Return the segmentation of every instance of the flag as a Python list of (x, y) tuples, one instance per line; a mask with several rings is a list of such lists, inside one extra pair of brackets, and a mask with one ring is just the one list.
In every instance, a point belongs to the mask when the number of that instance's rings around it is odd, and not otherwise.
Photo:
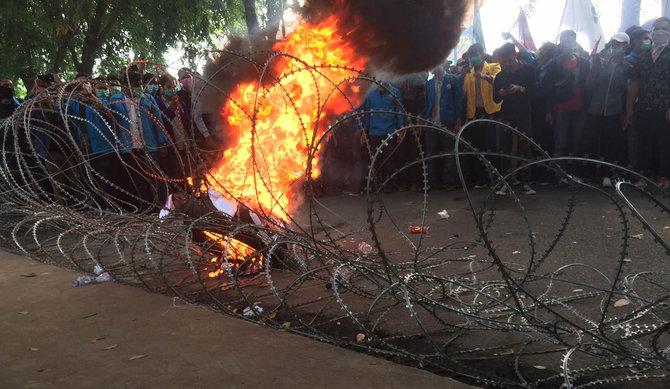
[(622, 11), (620, 31), (624, 31), (633, 26), (640, 24), (641, 0), (623, 0), (622, 7)]
[(519, 33), (519, 42), (528, 50), (533, 52), (537, 51), (537, 48), (532, 37), (528, 22), (524, 11), (521, 8), (517, 21)]
[(567, 0), (560, 26), (559, 32), (568, 29), (574, 30), (577, 34), (579, 43), (590, 48), (595, 46), (598, 52), (604, 48), (605, 42), (598, 16), (592, 4), (591, 0)]

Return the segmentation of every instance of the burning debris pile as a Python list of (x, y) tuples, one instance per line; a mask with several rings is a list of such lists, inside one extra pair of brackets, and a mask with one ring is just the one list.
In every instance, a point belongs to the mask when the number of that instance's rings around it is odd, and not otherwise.
[[(569, 190), (550, 203), (524, 202), (509, 184), (512, 202), (500, 203), (491, 192), (473, 196), (463, 184), (469, 211), (433, 209), (438, 196), (425, 190), (410, 202), (382, 194), (374, 185), (374, 161), (367, 176), (367, 198), (330, 201), (313, 197), (309, 189), (318, 172), (319, 149), (328, 135), (367, 113), (352, 113), (368, 88), (381, 84), (362, 70), (405, 72), (419, 69), (408, 61), (409, 48), (399, 40), (393, 53), (375, 25), (373, 1), (309, 1), (307, 22), (269, 52), (247, 55), (231, 50), (220, 52), (195, 89), (224, 132), (220, 161), (205, 163), (197, 149), (188, 157), (190, 174), (185, 181), (172, 179), (153, 163), (140, 165), (155, 187), (167, 186), (172, 195), (160, 214), (128, 208), (127, 195), (110, 196), (103, 181), (71, 133), (47, 131), (40, 111), (72, 118), (53, 107), (68, 105), (66, 86), (47, 89), (38, 101), (52, 101), (49, 105), (24, 104), (2, 124), (3, 150), (0, 171), (1, 246), (13, 247), (38, 260), (92, 273), (96, 266), (119, 282), (167, 294), (272, 327), (376, 354), (483, 385), (513, 387), (625, 385), (631, 380), (667, 380), (670, 340), (667, 329), (670, 322), (667, 227), (663, 223), (668, 212), (666, 192), (656, 187), (645, 191), (621, 182), (612, 193), (573, 180), (536, 144), (512, 128), (497, 122), (499, 131), (512, 132), (543, 156), (529, 164), (562, 173), (571, 183)], [(30, 140), (50, 135), (56, 151), (71, 158), (66, 166), (84, 179), (77, 183), (65, 183)], [(429, 123), (421, 125), (452, 137), (459, 147), (443, 156), (458, 161), (472, 154), (487, 168), (495, 155), (477, 151), (466, 140), (473, 121), (458, 134)], [(463, 2), (427, 1), (410, 9), (459, 21)], [(377, 11), (389, 25), (403, 1), (389, 1), (386, 9)], [(400, 112), (408, 121), (397, 133), (415, 131), (416, 116)], [(590, 220), (585, 216), (587, 207), (600, 207), (604, 219)], [(332, 17), (322, 11), (333, 3), (347, 16)], [(126, 158), (117, 160), (120, 169), (139, 169)], [(582, 160), (633, 175), (634, 173), (603, 162)], [(491, 169), (497, 183), (506, 184), (512, 179)], [(558, 219), (545, 209), (549, 206), (565, 209)], [(410, 234), (405, 224), (412, 215), (417, 234)], [(581, 246), (580, 242), (598, 240), (609, 244)], [(415, 164), (425, 167), (426, 159), (421, 153)], [(430, 58), (422, 69), (434, 66)]]

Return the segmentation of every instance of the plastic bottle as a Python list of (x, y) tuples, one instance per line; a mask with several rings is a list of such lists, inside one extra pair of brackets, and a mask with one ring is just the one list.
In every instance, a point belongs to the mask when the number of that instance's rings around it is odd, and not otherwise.
[(111, 281), (113, 282), (114, 280), (108, 272), (105, 272), (95, 277), (95, 281), (98, 282), (106, 282)]
[(73, 282), (73, 287), (78, 287), (84, 285), (89, 284), (95, 280), (95, 277), (91, 276), (81, 276), (76, 278)]
[(358, 249), (363, 255), (367, 255), (371, 253), (373, 249), (372, 246), (365, 242), (361, 241), (358, 245)]
[(353, 274), (352, 270), (347, 267), (340, 267), (333, 275), (329, 280), (329, 281), (326, 285), (326, 289), (331, 289), (333, 285), (333, 279), (339, 286), (349, 281)]

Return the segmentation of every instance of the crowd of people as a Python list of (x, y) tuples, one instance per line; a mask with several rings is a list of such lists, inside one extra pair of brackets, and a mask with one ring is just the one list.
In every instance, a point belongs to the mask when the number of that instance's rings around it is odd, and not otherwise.
[[(218, 126), (201, 113), (192, 101), (193, 73), (187, 68), (179, 69), (177, 80), (165, 72), (157, 73), (145, 72), (146, 64), (142, 62), (123, 69), (120, 76), (94, 77), (80, 73), (70, 82), (63, 82), (57, 74), (38, 75), (24, 99), (16, 98), (11, 78), (0, 76), (0, 120), (7, 120), (21, 105), (23, 113), (17, 123), (5, 124), (3, 134), (3, 165), (12, 173), (7, 182), (28, 188), (41, 197), (62, 204), (87, 203), (101, 210), (121, 208), (130, 211), (157, 210), (164, 204), (169, 192), (188, 188), (195, 176), (195, 165), (200, 156), (194, 154), (196, 142), (205, 149), (215, 150), (217, 143)], [(24, 126), (23, 120), (29, 121), (29, 126)]]
[[(655, 180), (660, 187), (668, 188), (670, 173), (670, 99), (670, 48), (670, 19), (663, 17), (654, 22), (651, 31), (636, 26), (612, 36), (602, 51), (589, 53), (577, 44), (577, 33), (571, 30), (562, 31), (558, 45), (546, 42), (534, 54), (508, 34), (502, 34), (510, 41), (487, 55), (480, 44), (473, 44), (456, 64), (446, 63), (426, 72), (372, 87), (360, 111), (374, 111), (352, 126), (358, 129), (357, 137), (349, 143), (340, 140), (330, 153), (335, 160), (340, 154), (342, 164), (362, 158), (350, 158), (358, 140), (372, 152), (383, 142), (388, 146), (374, 159), (378, 181), (385, 184), (377, 189), (387, 192), (425, 189), (418, 150), (423, 151), (429, 189), (453, 189), (461, 186), (454, 158), (438, 156), (454, 152), (454, 136), (437, 130), (433, 125), (421, 128), (421, 120), (406, 124), (407, 116), (393, 113), (406, 113), (458, 133), (465, 124), (475, 119), (488, 118), (508, 123), (521, 134), (504, 131), (492, 121), (470, 125), (460, 134), (462, 139), (486, 154), (491, 166), (474, 157), (462, 157), (461, 168), (467, 183), (475, 188), (485, 188), (496, 183), (491, 173), (493, 166), (502, 175), (512, 172), (510, 182), (519, 186), (518, 192), (528, 195), (536, 194), (533, 184), (565, 186), (569, 183), (564, 175), (545, 169), (524, 169), (519, 160), (543, 157), (522, 135), (530, 137), (552, 156), (563, 171), (575, 179), (612, 187), (614, 179), (634, 179), (640, 187), (646, 183), (643, 179), (629, 177), (606, 164), (573, 163), (576, 157), (585, 157), (625, 167)], [(348, 191), (359, 194), (365, 185), (362, 179), (341, 183), (336, 173), (330, 178), (324, 166), (326, 192)], [(497, 195), (505, 196), (511, 187), (499, 184), (494, 189)], [(398, 136), (388, 137), (405, 124), (410, 131), (400, 131)], [(350, 162), (347, 171), (355, 171)]]
[[(508, 42), (488, 55), (480, 44), (473, 44), (454, 65), (448, 61), (432, 70), (373, 85), (345, 131), (336, 131), (322, 150), (322, 191), (362, 193), (368, 165), (372, 162), (376, 189), (388, 192), (425, 189), (450, 190), (461, 186), (460, 174), (475, 188), (493, 187), (497, 195), (505, 196), (514, 184), (522, 194), (534, 195), (534, 185), (568, 185), (565, 176), (546, 169), (524, 169), (524, 161), (543, 156), (525, 137), (531, 138), (555, 159), (562, 170), (576, 179), (595, 182), (611, 188), (613, 179), (629, 179), (608, 165), (570, 163), (575, 159), (559, 157), (583, 156), (623, 166), (654, 179), (663, 187), (669, 187), (670, 170), (670, 64), (670, 19), (663, 17), (656, 20), (650, 32), (636, 26), (612, 36), (602, 51), (589, 53), (578, 45), (576, 32), (569, 30), (561, 32), (558, 45), (546, 43), (533, 53), (507, 33)], [(170, 192), (181, 187), (187, 189), (202, 151), (222, 145), (218, 123), (203, 114), (191, 95), (195, 75), (187, 68), (180, 69), (176, 79), (165, 72), (147, 73), (144, 61), (123, 69), (119, 76), (95, 77), (82, 73), (66, 84), (55, 74), (38, 75), (25, 99), (16, 98), (11, 78), (0, 76), (0, 120), (9, 118), (19, 106), (27, 107), (31, 124), (29, 131), (11, 130), (7, 124), (3, 136), (3, 165), (20, 174), (12, 178), (63, 204), (81, 201), (87, 185), (96, 185), (97, 207), (109, 207), (109, 198), (119, 199), (127, 208), (138, 210), (161, 208)], [(460, 151), (486, 151), (486, 161), (473, 154), (462, 157), (460, 173), (453, 157), (444, 156), (454, 151), (454, 133), (474, 148), (459, 146)], [(498, 184), (492, 173), (497, 170), (502, 175), (510, 174), (510, 184)], [(517, 132), (502, 130), (498, 121), (510, 124)], [(72, 165), (72, 161), (78, 153), (86, 164)], [(494, 119), (467, 124), (471, 121), (483, 118)]]

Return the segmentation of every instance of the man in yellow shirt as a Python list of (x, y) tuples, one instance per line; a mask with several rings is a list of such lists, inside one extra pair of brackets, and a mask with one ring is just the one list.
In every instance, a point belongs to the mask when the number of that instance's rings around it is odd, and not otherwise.
[[(467, 55), (471, 69), (464, 79), (463, 91), (465, 103), (466, 119), (470, 120), (485, 117), (493, 117), (501, 110), (501, 104), (496, 103), (493, 98), (493, 85), (495, 77), (502, 70), (498, 63), (487, 63), (484, 58), (484, 50), (480, 44), (474, 44), (467, 50)], [(496, 150), (496, 135), (495, 126), (486, 124), (469, 127), (462, 136), (481, 151)], [(484, 167), (478, 160), (471, 158), (467, 165), (467, 170), (476, 188), (486, 188), (487, 173)]]

